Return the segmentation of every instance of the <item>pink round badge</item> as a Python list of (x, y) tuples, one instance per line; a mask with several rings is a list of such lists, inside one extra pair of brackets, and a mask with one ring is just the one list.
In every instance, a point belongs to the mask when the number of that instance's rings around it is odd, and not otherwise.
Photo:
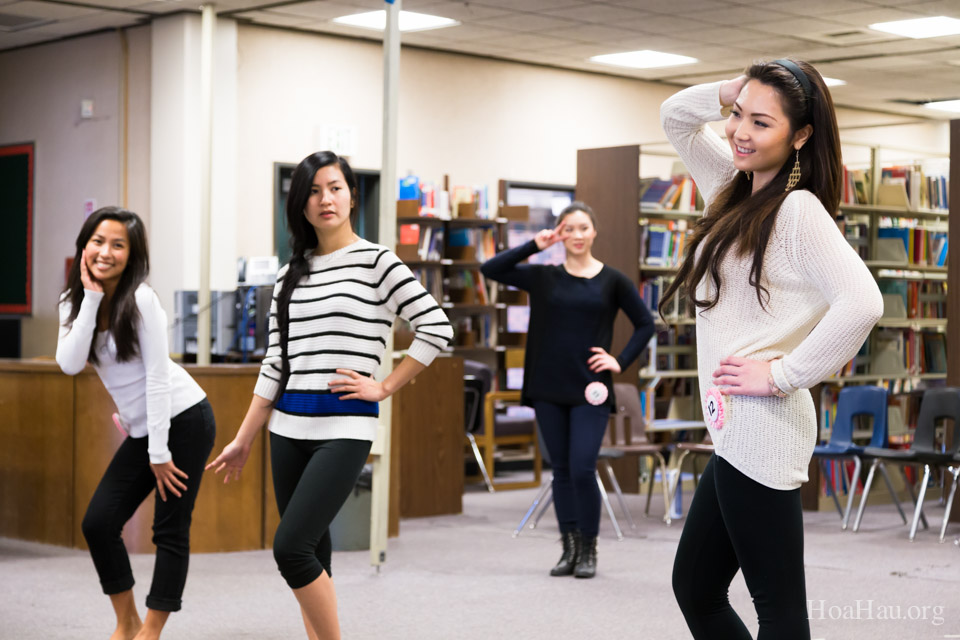
[(709, 426), (718, 431), (723, 428), (725, 416), (724, 413), (724, 405), (722, 395), (717, 387), (709, 389), (706, 396), (704, 417)]
[(588, 403), (595, 406), (603, 404), (608, 399), (608, 390), (605, 384), (598, 382), (592, 382), (587, 385), (585, 389), (585, 397)]

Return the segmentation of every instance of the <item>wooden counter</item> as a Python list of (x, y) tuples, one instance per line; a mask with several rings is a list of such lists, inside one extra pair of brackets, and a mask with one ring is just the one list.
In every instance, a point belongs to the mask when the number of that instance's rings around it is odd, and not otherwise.
[[(91, 366), (72, 378), (62, 373), (54, 361), (0, 360), (0, 502), (0, 536), (85, 549), (80, 527), (89, 499), (123, 437), (112, 425), (113, 402)], [(462, 446), (462, 360), (442, 357), (419, 377), (424, 383), (408, 385), (395, 396), (391, 474), (390, 535), (398, 535), (402, 495), (410, 515), (459, 513), (463, 481)], [(266, 454), (267, 434), (265, 429), (255, 442), (240, 482), (226, 485), (210, 471), (205, 474), (192, 519), (191, 547), (194, 552), (236, 551), (270, 547), (278, 519)], [(234, 436), (249, 405), (259, 365), (219, 365), (204, 367), (184, 366), (205, 391), (214, 411), (218, 431), (211, 460)], [(153, 500), (148, 498), (124, 529), (124, 537), (131, 552), (151, 552)], [(404, 466), (409, 476), (407, 493), (401, 489)], [(422, 471), (430, 474), (431, 482), (417, 481)], [(457, 402), (436, 402), (437, 397), (455, 398)], [(443, 410), (427, 410), (434, 402)]]

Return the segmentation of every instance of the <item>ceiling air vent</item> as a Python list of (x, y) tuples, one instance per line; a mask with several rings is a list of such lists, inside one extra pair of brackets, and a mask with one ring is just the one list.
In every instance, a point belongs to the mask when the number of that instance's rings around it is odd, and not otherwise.
[(0, 13), (0, 32), (17, 32), (38, 27), (56, 22), (56, 20), (39, 18), (27, 16), (22, 16)]
[(891, 34), (865, 29), (850, 28), (825, 32), (805, 34), (797, 34), (795, 37), (823, 44), (840, 47), (870, 44), (897, 38)]

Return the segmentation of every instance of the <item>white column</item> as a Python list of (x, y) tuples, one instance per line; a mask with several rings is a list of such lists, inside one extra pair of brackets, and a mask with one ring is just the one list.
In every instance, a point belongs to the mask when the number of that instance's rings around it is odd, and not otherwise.
[[(202, 169), (200, 146), (202, 120), (200, 70), (201, 19), (196, 15), (181, 14), (154, 20), (151, 24), (151, 65), (150, 218), (151, 284), (158, 293), (172, 325), (174, 318), (173, 293), (177, 290), (199, 290), (200, 284), (201, 240), (200, 236)], [(213, 102), (216, 106), (212, 129), (211, 196), (210, 289), (231, 290), (236, 287), (237, 113), (237, 27), (232, 19), (217, 19), (212, 60), (217, 72), (212, 82)]]
[(200, 80), (200, 167), (201, 171), (200, 188), (200, 222), (199, 227), (200, 247), (197, 325), (197, 365), (209, 365), (211, 361), (210, 259), (211, 220), (212, 198), (213, 125), (214, 106), (213, 85), (215, 72), (213, 58), (216, 14), (213, 4), (204, 4), (201, 9)]
[[(400, 39), (398, 20), (402, 0), (386, 0), (387, 19), (383, 45), (384, 55), (383, 122), (382, 160), (380, 181), (379, 226), (379, 243), (394, 248), (396, 236), (397, 142), (398, 86), (400, 50)], [(380, 404), (380, 429), (373, 449), (375, 454), (371, 507), (371, 528), (370, 552), (371, 565), (378, 567), (385, 562), (388, 536), (392, 403), (389, 398)], [(392, 336), (391, 332), (383, 361), (390, 366), (394, 364)]]

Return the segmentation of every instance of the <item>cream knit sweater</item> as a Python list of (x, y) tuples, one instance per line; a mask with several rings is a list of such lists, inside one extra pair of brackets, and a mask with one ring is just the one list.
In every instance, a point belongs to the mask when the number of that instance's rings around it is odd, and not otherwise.
[[(776, 397), (723, 396), (725, 420), (721, 430), (709, 428), (717, 454), (753, 480), (774, 489), (793, 490), (808, 479), (807, 470), (817, 438), (817, 415), (808, 389), (832, 374), (855, 355), (882, 314), (882, 298), (876, 283), (857, 253), (848, 245), (831, 216), (812, 193), (802, 190), (791, 193), (780, 208), (764, 259), (762, 277), (770, 296), (766, 309), (759, 307), (755, 288), (748, 283), (752, 258), (729, 255), (720, 266), (722, 285), (717, 306), (697, 313), (696, 324), (700, 394), (704, 403), (720, 360), (730, 355), (772, 362), (771, 371), (778, 386), (789, 394), (784, 400)], [(661, 106), (661, 120), (664, 131), (690, 171), (709, 208), (714, 196), (736, 173), (728, 143), (706, 126), (707, 122), (722, 120), (718, 82), (691, 87), (672, 96)], [(707, 296), (707, 279), (698, 286), (698, 298)]]

